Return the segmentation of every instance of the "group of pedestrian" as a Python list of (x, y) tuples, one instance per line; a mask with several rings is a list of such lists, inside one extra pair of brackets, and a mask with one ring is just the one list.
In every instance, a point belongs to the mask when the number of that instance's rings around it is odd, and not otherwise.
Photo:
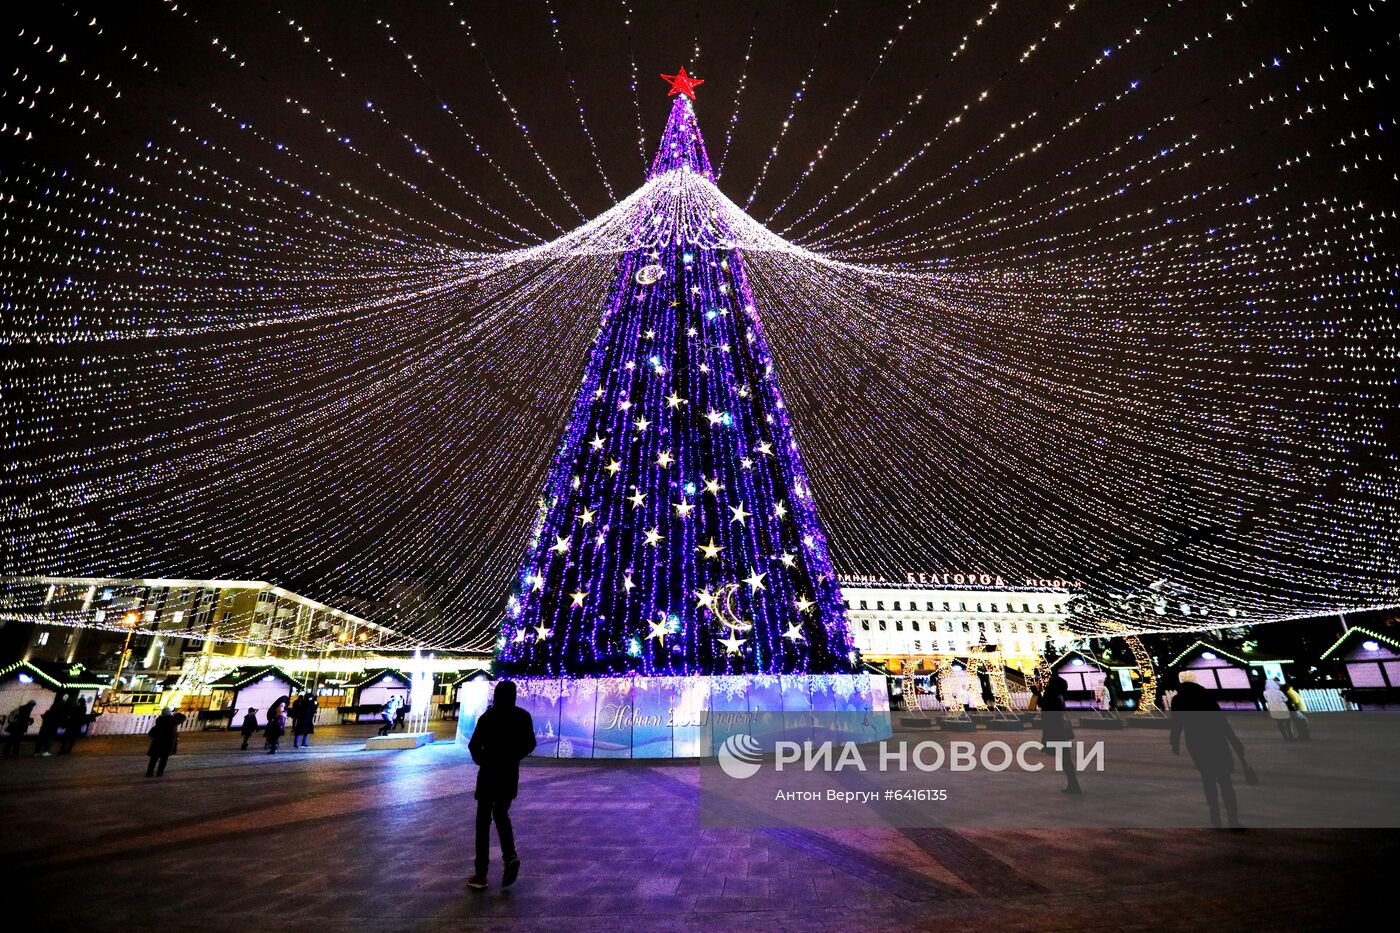
[(1306, 705), (1301, 695), (1293, 685), (1281, 685), (1277, 680), (1269, 678), (1263, 688), (1261, 701), (1264, 708), (1275, 723), (1284, 741), (1310, 741), (1310, 728), (1306, 714)]
[(386, 736), (395, 728), (405, 728), (405, 721), (408, 709), (403, 697), (395, 694), (386, 701), (380, 712), (381, 725), (376, 733), (381, 736)]
[[(1170, 746), (1173, 753), (1179, 755), (1183, 738), (1189, 755), (1200, 776), (1212, 826), (1239, 828), (1238, 803), (1233, 782), (1236, 759), (1248, 784), (1257, 783), (1257, 777), (1246, 759), (1245, 748), (1218, 703), (1203, 685), (1190, 681), (1181, 681), (1171, 702)], [(1304, 699), (1292, 685), (1285, 686), (1270, 678), (1263, 687), (1262, 702), (1285, 741), (1308, 741), (1310, 736)], [(1062, 676), (1053, 676), (1035, 701), (1041, 713), (1042, 741), (1048, 751), (1058, 746), (1067, 749), (1075, 734), (1067, 713), (1068, 684)], [(1065, 770), (1067, 785), (1064, 792), (1076, 795), (1083, 793), (1075, 769), (1072, 763)]]
[[(71, 698), (59, 693), (47, 710), (40, 714), (40, 725), (35, 744), (34, 755), (42, 757), (51, 757), (54, 741), (62, 734), (58, 754), (70, 754), (96, 715), (89, 712), (86, 701), (80, 697)], [(36, 700), (29, 700), (13, 709), (6, 717), (4, 723), (5, 739), (4, 756), (19, 755), (23, 741), (35, 719)]]
[[(275, 754), (280, 747), (280, 741), (287, 732), (290, 723), (295, 748), (309, 748), (310, 736), (314, 733), (319, 704), (316, 696), (304, 692), (293, 701), (284, 696), (275, 701), (268, 710), (264, 730), (264, 748), (267, 754)], [(240, 732), (242, 739), (241, 750), (247, 750), (251, 739), (260, 727), (256, 708), (249, 706), (241, 723)]]

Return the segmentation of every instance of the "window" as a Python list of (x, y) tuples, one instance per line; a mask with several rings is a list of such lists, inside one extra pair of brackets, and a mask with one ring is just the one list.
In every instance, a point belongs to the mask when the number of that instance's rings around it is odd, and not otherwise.
[(861, 610), (867, 610), (867, 600), (862, 600), (858, 603)]
[(1003, 630), (1000, 622), (993, 622), (993, 628), (994, 632), (999, 633)]
[(885, 608), (883, 601), (877, 601), (876, 606), (878, 610), (883, 611)]
[(878, 621), (878, 629), (883, 632), (887, 630), (886, 622), (883, 620)]
[(950, 602), (946, 601), (943, 604), (943, 611), (950, 611)]
[(47, 645), (50, 633), (47, 631), (43, 631), (38, 634), (35, 641), (36, 646), (42, 646)]
[(1040, 625), (1040, 629), (1042, 633), (1048, 633), (1048, 627), (1047, 623), (1042, 622)]
[(862, 620), (861, 625), (863, 630), (868, 631), (870, 630), (870, 624), (869, 620)]
[(896, 619), (895, 624), (895, 629), (897, 632), (901, 632), (904, 630), (902, 621)]
[(900, 601), (894, 601), (893, 606), (893, 611), (900, 611), (901, 607)]
[(935, 611), (934, 608), (934, 604), (931, 602), (926, 602), (926, 611), (931, 613)]
[(970, 623), (967, 621), (962, 621), (962, 631), (965, 633), (970, 633)]
[(1029, 612), (1030, 608), (1028, 603), (1023, 603), (1023, 606), (1022, 611), (1025, 612)]
[(847, 611), (851, 608), (849, 599), (843, 599), (843, 606)]
[(911, 621), (911, 627), (914, 632), (920, 631), (920, 626), (918, 621)]
[(914, 652), (921, 652), (921, 644), (920, 640), (915, 639), (914, 642)]

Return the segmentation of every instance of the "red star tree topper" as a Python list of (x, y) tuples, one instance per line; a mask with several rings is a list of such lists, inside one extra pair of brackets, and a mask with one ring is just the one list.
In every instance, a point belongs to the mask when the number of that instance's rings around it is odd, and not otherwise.
[(671, 82), (671, 87), (667, 96), (674, 96), (679, 93), (683, 93), (692, 100), (695, 100), (694, 89), (704, 83), (703, 79), (693, 78), (687, 75), (685, 68), (681, 67), (676, 75), (659, 75), (665, 80)]

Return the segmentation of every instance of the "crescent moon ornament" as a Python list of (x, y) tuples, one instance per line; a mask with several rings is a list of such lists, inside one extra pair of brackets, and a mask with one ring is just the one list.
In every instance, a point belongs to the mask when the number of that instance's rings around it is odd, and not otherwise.
[(734, 598), (739, 588), (739, 584), (735, 583), (722, 585), (716, 592), (715, 613), (720, 623), (734, 632), (740, 632), (752, 629), (752, 623), (743, 619), (739, 616), (734, 604)]
[(662, 266), (654, 264), (645, 266), (638, 270), (634, 277), (638, 285), (647, 286), (654, 284), (662, 278), (663, 274)]

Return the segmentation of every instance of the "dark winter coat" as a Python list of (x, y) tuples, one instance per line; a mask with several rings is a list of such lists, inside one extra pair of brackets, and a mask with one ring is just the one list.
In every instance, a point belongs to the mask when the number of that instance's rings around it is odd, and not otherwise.
[(1198, 770), (1205, 774), (1228, 774), (1234, 771), (1234, 754), (1244, 761), (1244, 747), (1217, 702), (1210, 698), (1205, 689), (1194, 683), (1183, 683), (1172, 703), (1170, 743), (1174, 753), (1179, 751), (1179, 743), (1184, 734), (1188, 752)]
[(315, 700), (303, 697), (294, 702), (292, 706), (293, 734), (299, 736), (313, 734), (315, 729), (315, 720), (317, 713), (318, 705)]
[[(1068, 685), (1058, 675), (1051, 682), (1038, 704), (1041, 715), (1042, 743), (1071, 741), (1074, 736), (1073, 728), (1066, 711), (1065, 693)], [(1054, 681), (1059, 681), (1059, 689)]]
[(147, 753), (149, 757), (163, 757), (175, 754), (178, 747), (178, 727), (185, 717), (181, 714), (170, 714), (164, 713), (158, 716), (149, 733), (151, 740)]
[(473, 760), (479, 767), (475, 795), (476, 800), (513, 800), (518, 794), (519, 762), (533, 751), (536, 745), (533, 721), (529, 713), (515, 705), (516, 694), (514, 682), (504, 681), (497, 686), (493, 705), (479, 718), (468, 745)]
[(258, 729), (256, 714), (250, 713), (245, 715), (241, 728), (242, 735), (246, 738), (252, 736)]

